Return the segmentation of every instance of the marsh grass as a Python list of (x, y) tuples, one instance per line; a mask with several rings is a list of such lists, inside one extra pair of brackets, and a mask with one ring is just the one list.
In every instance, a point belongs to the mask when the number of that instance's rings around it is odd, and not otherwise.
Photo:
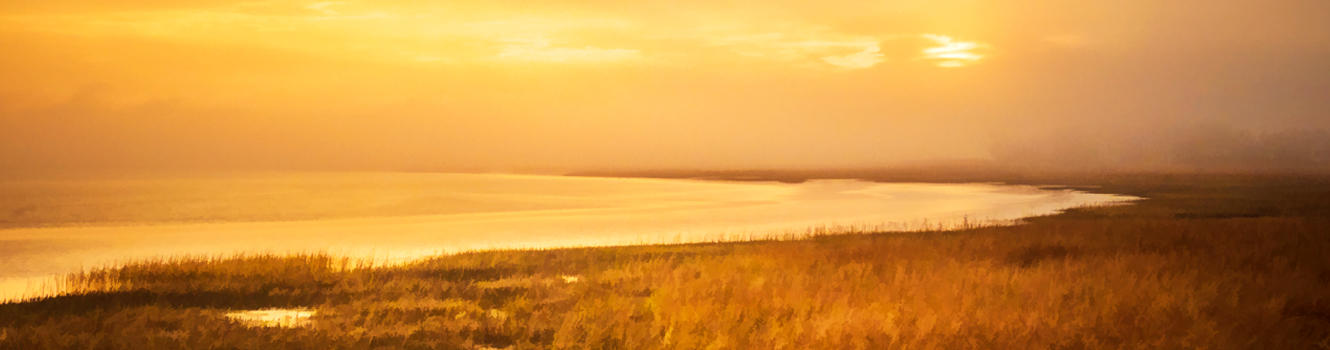
[[(392, 265), (324, 255), (193, 258), (139, 262), (66, 276), (63, 295), (0, 305), (0, 349), (885, 349), (1086, 349), (1115, 348), (1330, 349), (1330, 247), (1329, 184), (1322, 180), (1255, 177), (1196, 179), (1129, 177), (1102, 180), (1102, 191), (1149, 197), (1136, 205), (1076, 208), (1061, 214), (1029, 219), (1027, 225), (967, 227), (948, 230), (838, 234), (830, 230), (803, 238), (737, 242), (544, 250), (471, 252)], [(224, 317), (229, 312), (269, 308), (317, 310), (306, 326), (286, 328), (256, 327)]]

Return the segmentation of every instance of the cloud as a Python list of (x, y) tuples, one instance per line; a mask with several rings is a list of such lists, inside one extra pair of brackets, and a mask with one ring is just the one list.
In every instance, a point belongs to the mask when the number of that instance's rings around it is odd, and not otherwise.
[(581, 48), (551, 47), (549, 39), (521, 39), (508, 41), (517, 43), (506, 45), (498, 56), (500, 60), (521, 61), (532, 61), (566, 63), (589, 62), (604, 62), (621, 61), (639, 57), (639, 51), (627, 49), (608, 49), (589, 46)]
[(330, 1), (328, 2), (320, 2), (310, 5), (305, 8), (309, 9), (319, 11), (326, 15), (335, 16), (341, 14), (338, 12), (327, 8), (330, 6), (345, 3), (343, 2)]
[(881, 50), (878, 37), (848, 37), (841, 34), (818, 29), (802, 28), (804, 30), (791, 30), (792, 33), (779, 32), (754, 34), (732, 34), (710, 39), (714, 44), (730, 48), (733, 53), (743, 57), (789, 63), (821, 62), (842, 68), (860, 69), (871, 67), (887, 60)]
[(414, 59), (421, 62), (446, 62), (450, 61), (449, 59), (442, 57), (430, 55), (417, 55)]
[(388, 13), (380, 11), (376, 11), (358, 15), (349, 15), (341, 16), (343, 15), (317, 17), (312, 19), (317, 21), (334, 20), (351, 20), (374, 19), (403, 18), (403, 16)]
[(852, 54), (840, 56), (829, 56), (821, 58), (827, 63), (838, 66), (848, 68), (868, 68), (886, 60), (881, 53), (877, 43), (873, 43), (865, 46), (863, 51)]
[(929, 34), (922, 34), (923, 37), (933, 41), (941, 46), (932, 47), (923, 49), (924, 58), (937, 61), (937, 65), (943, 67), (959, 67), (967, 65), (982, 59), (984, 56), (971, 51), (981, 48), (985, 46), (972, 42), (966, 42), (958, 41), (948, 36)]
[[(755, 2), (453, 1), (261, 0), (240, 4), (222, 0), (0, 0), (0, 152), (0, 164), (182, 164), (226, 158), (238, 167), (291, 166), (393, 169), (454, 164), (482, 169), (509, 165), (734, 167), (835, 165), (859, 166), (930, 157), (983, 157), (990, 139), (1030, 140), (1032, 132), (1085, 125), (1063, 133), (1071, 140), (1030, 146), (1027, 155), (1057, 164), (1076, 159), (1214, 162), (1229, 155), (1199, 152), (1231, 139), (1195, 139), (1197, 153), (1173, 153), (1172, 134), (1159, 132), (1159, 142), (1138, 142), (1134, 126), (1155, 121), (1225, 120), (1252, 130), (1330, 126), (1330, 99), (1323, 98), (1330, 78), (1330, 21), (1322, 20), (1330, 1), (1304, 0), (1271, 4), (1228, 1), (1221, 6), (1197, 0), (1072, 3), (1045, 0), (974, 4), (965, 1), (811, 2)], [(47, 111), (82, 87), (101, 83), (114, 88), (103, 107)], [(1270, 143), (1270, 158), (1290, 158), (1313, 143)], [(1078, 144), (1097, 132), (1107, 142)]]
[(1109, 168), (1143, 170), (1221, 170), (1254, 169), (1306, 171), (1330, 169), (1330, 130), (1313, 128), (1292, 128), (1258, 132), (1219, 122), (1204, 122), (1189, 124), (1135, 126), (1109, 133), (1098, 133), (1086, 130), (1087, 126), (1073, 126), (1058, 130), (1024, 133), (999, 140), (991, 146), (990, 152), (995, 160), (1012, 166), (1050, 168)]

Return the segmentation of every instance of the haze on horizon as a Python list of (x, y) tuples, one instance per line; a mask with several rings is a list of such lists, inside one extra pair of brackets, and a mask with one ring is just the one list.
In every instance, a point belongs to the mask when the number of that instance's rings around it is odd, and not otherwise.
[(1219, 1), (920, 1), (827, 2), (801, 1), (309, 1), (9, 0), (0, 9), (0, 169), (454, 170), (871, 167), (926, 160), (981, 159), (1059, 167), (1192, 168), (1330, 168), (1330, 2), (1315, 0)]

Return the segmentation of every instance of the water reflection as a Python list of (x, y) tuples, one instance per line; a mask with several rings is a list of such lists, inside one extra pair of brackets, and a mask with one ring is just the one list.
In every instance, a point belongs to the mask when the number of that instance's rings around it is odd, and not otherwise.
[(254, 310), (230, 312), (224, 315), (229, 318), (245, 324), (252, 327), (283, 327), (288, 328), (308, 326), (311, 322), (310, 318), (317, 312), (307, 309), (265, 309), (263, 310)]
[(813, 181), (801, 184), (504, 175), (344, 173), (260, 174), (222, 177), (86, 181), (11, 182), (0, 185), (6, 207), (24, 208), (0, 234), (0, 299), (34, 291), (35, 279), (133, 260), (182, 255), (214, 257), (238, 253), (326, 253), (393, 261), (467, 250), (503, 248), (534, 248), (687, 242), (807, 233), (810, 228), (839, 225), (873, 229), (909, 230), (968, 222), (1010, 220), (1082, 205), (1125, 200), (1131, 197), (982, 184), (885, 184), (846, 180)]

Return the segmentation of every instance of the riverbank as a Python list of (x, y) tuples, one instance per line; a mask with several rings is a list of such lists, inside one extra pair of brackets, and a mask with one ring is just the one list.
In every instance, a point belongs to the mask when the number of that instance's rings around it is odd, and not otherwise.
[[(1314, 176), (1129, 174), (1030, 180), (1148, 198), (1131, 206), (1089, 207), (1027, 220), (1027, 225), (929, 232), (815, 236), (803, 240), (464, 253), (402, 266), (380, 266), (332, 256), (261, 256), (145, 262), (69, 276), (67, 284), (81, 293), (0, 306), (0, 348), (23, 349), (56, 348), (254, 348), (510, 348), (821, 349), (934, 348), (1218, 348), (1289, 349), (1316, 348), (1330, 341), (1330, 223), (1330, 181)], [(260, 327), (228, 313), (271, 308), (308, 310), (308, 316), (290, 327)]]

